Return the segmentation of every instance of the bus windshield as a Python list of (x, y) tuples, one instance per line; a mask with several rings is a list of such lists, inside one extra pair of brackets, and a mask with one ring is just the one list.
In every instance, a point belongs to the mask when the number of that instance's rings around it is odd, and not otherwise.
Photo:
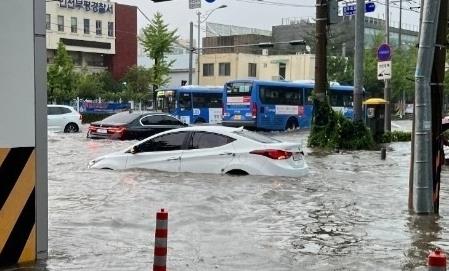
[(231, 97), (234, 96), (251, 96), (252, 87), (252, 83), (250, 82), (235, 82), (233, 83), (228, 83), (226, 84), (226, 88), (227, 96)]
[(175, 98), (174, 100), (175, 95), (175, 91), (159, 91), (157, 94), (157, 109), (163, 111), (161, 112), (173, 113), (175, 109)]

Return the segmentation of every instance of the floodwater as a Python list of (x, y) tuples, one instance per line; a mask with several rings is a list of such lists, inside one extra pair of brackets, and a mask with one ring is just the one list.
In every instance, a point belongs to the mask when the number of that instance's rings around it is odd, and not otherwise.
[[(173, 271), (200, 270), (385, 270), (425, 270), (425, 261), (428, 250), (438, 246), (449, 251), (449, 238), (448, 169), (443, 170), (440, 213), (439, 217), (417, 217), (409, 214), (407, 207), (410, 142), (389, 144), (386, 161), (380, 160), (380, 151), (361, 151), (337, 153), (314, 153), (308, 148), (306, 158), (310, 168), (310, 176), (300, 178), (246, 176), (240, 177), (133, 170), (125, 171), (88, 170), (86, 165), (91, 158), (130, 146), (131, 142), (86, 139), (85, 133), (75, 134), (49, 134), (48, 146), (49, 156), (49, 258), (28, 270), (151, 270), (156, 212), (162, 207), (169, 211), (168, 269)], [(271, 133), (274, 137), (292, 141), (306, 141), (307, 132)]]

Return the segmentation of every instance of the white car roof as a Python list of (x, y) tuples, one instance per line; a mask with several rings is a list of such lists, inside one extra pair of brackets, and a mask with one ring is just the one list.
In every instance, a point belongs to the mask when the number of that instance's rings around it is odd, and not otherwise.
[(228, 127), (216, 125), (204, 125), (200, 126), (192, 126), (183, 128), (173, 129), (175, 130), (170, 130), (171, 132), (176, 131), (202, 131), (207, 132), (226, 133), (231, 133), (231, 132), (243, 130), (243, 127), (237, 127), (239, 128), (232, 127)]

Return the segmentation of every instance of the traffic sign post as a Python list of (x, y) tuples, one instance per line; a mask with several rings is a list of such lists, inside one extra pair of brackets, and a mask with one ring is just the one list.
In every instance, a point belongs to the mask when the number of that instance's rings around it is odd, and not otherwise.
[(201, 0), (189, 0), (189, 9), (196, 9), (201, 8)]
[(378, 61), (386, 61), (391, 60), (391, 48), (388, 44), (384, 43), (379, 46), (377, 52), (377, 57)]
[[(346, 16), (352, 16), (356, 14), (356, 6), (355, 4), (353, 5), (349, 5), (343, 6), (343, 15)], [(374, 12), (375, 10), (375, 3), (373, 2), (368, 2), (366, 3), (365, 4), (365, 13)]]
[(392, 65), (390, 60), (388, 61), (382, 61), (378, 62), (377, 74), (378, 80), (384, 80), (391, 79), (392, 70), (391, 67)]

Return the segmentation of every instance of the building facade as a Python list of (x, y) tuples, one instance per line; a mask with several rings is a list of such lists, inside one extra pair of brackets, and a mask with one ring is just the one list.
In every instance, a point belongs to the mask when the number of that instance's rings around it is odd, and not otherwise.
[(309, 54), (285, 55), (270, 55), (235, 53), (223, 53), (221, 54), (206, 54), (201, 56), (200, 61), (201, 66), (200, 85), (224, 85), (226, 81), (241, 79), (280, 80), (278, 79), (293, 80), (314, 80), (315, 59), (315, 55)]
[(46, 2), (46, 31), (47, 63), (52, 64), (59, 41), (64, 44), (69, 54), (72, 58), (76, 69), (86, 69), (90, 72), (96, 72), (108, 70), (112, 73), (113, 77), (117, 80), (121, 79), (128, 69), (130, 67), (137, 64), (137, 8), (133, 6), (124, 5), (108, 1), (67, 0), (51, 1)]

